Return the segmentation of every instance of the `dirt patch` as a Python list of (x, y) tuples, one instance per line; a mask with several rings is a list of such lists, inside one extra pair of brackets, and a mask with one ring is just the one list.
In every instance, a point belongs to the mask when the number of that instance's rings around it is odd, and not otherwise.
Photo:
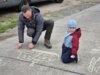
[(0, 41), (4, 40), (11, 37), (16, 36), (14, 34), (10, 35), (0, 36)]

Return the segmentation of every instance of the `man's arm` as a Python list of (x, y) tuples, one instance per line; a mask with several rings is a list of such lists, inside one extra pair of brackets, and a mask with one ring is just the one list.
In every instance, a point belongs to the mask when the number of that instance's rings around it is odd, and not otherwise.
[(19, 43), (23, 43), (24, 41), (24, 31), (25, 25), (23, 21), (22, 14), (20, 14), (19, 17), (18, 29), (18, 33)]
[(36, 33), (32, 40), (32, 43), (35, 44), (36, 44), (42, 32), (44, 24), (44, 20), (42, 16), (40, 15), (42, 14), (38, 14), (37, 16), (36, 14)]

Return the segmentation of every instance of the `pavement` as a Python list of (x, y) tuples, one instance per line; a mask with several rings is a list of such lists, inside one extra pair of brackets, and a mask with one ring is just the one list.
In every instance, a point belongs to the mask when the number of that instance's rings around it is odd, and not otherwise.
[[(99, 40), (100, 34), (100, 29), (99, 31), (100, 25), (100, 5), (97, 5), (82, 11), (78, 13), (74, 14), (70, 16), (66, 16), (56, 21), (55, 24), (54, 30), (52, 35), (52, 39), (51, 39), (53, 47), (52, 49), (48, 49), (43, 46), (44, 39), (44, 35), (45, 33), (44, 31), (38, 42), (35, 48), (31, 50), (29, 49), (28, 48), (28, 44), (31, 40), (31, 38), (27, 37), (26, 32), (25, 34), (25, 41), (24, 46), (23, 48), (18, 50), (15, 47), (18, 42), (18, 36), (13, 37), (3, 41), (0, 41), (0, 75), (100, 75), (100, 38)], [(78, 54), (79, 54), (79, 61), (76, 65), (76, 63), (67, 64), (63, 64), (60, 59), (61, 53), (61, 48), (64, 38), (65, 35), (67, 31), (67, 21), (71, 18), (75, 18), (78, 22), (79, 26), (82, 30), (82, 36), (80, 40), (80, 46)]]

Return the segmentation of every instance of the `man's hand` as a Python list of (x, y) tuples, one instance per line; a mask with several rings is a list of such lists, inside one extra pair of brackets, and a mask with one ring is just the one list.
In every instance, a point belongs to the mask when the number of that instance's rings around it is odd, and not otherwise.
[(18, 44), (17, 45), (17, 49), (18, 49), (22, 48), (23, 44), (24, 43), (20, 43)]
[(74, 59), (75, 57), (75, 55), (71, 55), (71, 58)]
[(35, 46), (32, 42), (30, 43), (29, 43), (28, 47), (29, 49), (33, 49)]

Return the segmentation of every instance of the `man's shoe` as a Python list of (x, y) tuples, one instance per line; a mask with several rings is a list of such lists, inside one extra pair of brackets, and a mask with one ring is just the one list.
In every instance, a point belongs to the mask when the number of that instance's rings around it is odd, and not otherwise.
[(52, 46), (50, 42), (50, 40), (45, 40), (44, 42), (44, 46), (45, 46), (50, 49), (51, 47), (52, 49)]

